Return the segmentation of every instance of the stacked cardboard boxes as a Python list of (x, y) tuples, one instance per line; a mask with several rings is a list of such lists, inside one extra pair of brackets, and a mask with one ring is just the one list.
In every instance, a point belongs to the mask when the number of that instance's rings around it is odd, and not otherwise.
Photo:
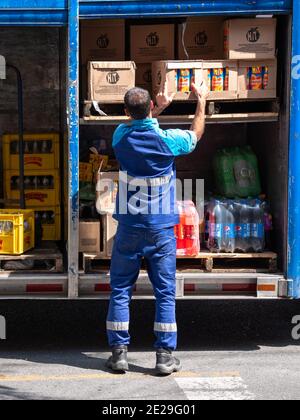
[[(183, 101), (196, 99), (191, 88), (192, 82), (199, 86), (205, 79), (210, 91), (209, 100), (255, 99), (266, 98), (276, 98), (277, 77), (276, 42), (276, 19), (256, 19), (239, 19), (227, 21), (222, 26), (222, 22), (217, 23), (210, 20), (189, 20), (186, 25), (181, 25), (180, 51), (180, 57), (190, 57), (190, 60), (170, 61), (157, 61), (152, 64), (153, 86), (153, 94), (156, 95), (166, 84), (169, 94), (175, 93), (175, 100)], [(224, 43), (225, 59), (212, 59), (216, 53), (221, 55), (219, 31), (217, 30), (222, 27), (224, 28)]]
[[(59, 134), (28, 134), (24, 136), (24, 161), (25, 173), (24, 180), (26, 207), (34, 210), (36, 219), (40, 220), (43, 226), (43, 240), (56, 241), (61, 239), (61, 210), (60, 206), (61, 198), (61, 180), (59, 166)], [(18, 135), (3, 135), (3, 142), (4, 193), (5, 195), (6, 208), (18, 208), (20, 197), (19, 149), (19, 139)]]

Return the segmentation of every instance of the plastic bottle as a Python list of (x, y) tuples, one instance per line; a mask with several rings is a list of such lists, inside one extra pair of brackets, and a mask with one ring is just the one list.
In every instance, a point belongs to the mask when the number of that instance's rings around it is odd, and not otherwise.
[(198, 255), (200, 251), (200, 247), (199, 216), (194, 203), (190, 201), (180, 202), (179, 201), (178, 205), (180, 216), (180, 223), (175, 231), (177, 236), (177, 255), (182, 256), (194, 256)]
[(246, 252), (245, 253), (253, 251), (251, 237), (251, 232), (252, 216), (251, 209), (249, 205), (248, 200), (241, 200), (240, 223), (241, 221), (242, 227), (242, 244), (241, 248), (242, 252)]
[(264, 213), (264, 209), (261, 201), (257, 199), (258, 200), (253, 200), (252, 205), (252, 213), (251, 236), (251, 241), (253, 250), (258, 253), (263, 251), (265, 248), (265, 232), (264, 228), (265, 224)]
[(235, 227), (235, 252), (245, 252), (244, 233), (242, 219), (242, 205), (240, 200), (235, 200), (233, 204), (234, 206)]
[(226, 223), (226, 209), (223, 204), (220, 200), (216, 200), (212, 202), (210, 214), (210, 223), (209, 244), (209, 248), (211, 252), (226, 252), (226, 241), (224, 237), (224, 227)]
[(249, 165), (245, 156), (242, 152), (240, 148), (233, 148), (234, 173), (236, 182), (236, 186), (237, 192), (239, 197), (248, 197), (251, 189), (250, 179), (249, 172)]
[(265, 237), (265, 247), (268, 249), (272, 249), (273, 239), (273, 217), (271, 213), (269, 205), (267, 202), (263, 202), (262, 204), (264, 211), (264, 217)]
[(235, 197), (236, 193), (236, 183), (234, 175), (234, 170), (232, 156), (226, 149), (223, 149), (218, 152), (215, 158), (214, 163), (214, 168), (216, 183), (216, 188), (219, 194), (226, 197), (231, 198)]
[(234, 253), (235, 251), (235, 212), (234, 205), (232, 200), (223, 201), (225, 222), (224, 229), (224, 236), (225, 246), (224, 248), (225, 252), (230, 253)]

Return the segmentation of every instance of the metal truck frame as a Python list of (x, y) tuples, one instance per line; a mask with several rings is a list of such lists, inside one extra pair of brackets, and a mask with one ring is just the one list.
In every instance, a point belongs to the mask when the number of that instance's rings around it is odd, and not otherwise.
[[(59, 26), (67, 28), (67, 113), (69, 169), (68, 190), (68, 272), (63, 275), (34, 275), (29, 278), (24, 275), (0, 275), (0, 298), (65, 298), (73, 299), (100, 296), (94, 293), (108, 286), (109, 275), (80, 275), (79, 270), (79, 130), (80, 125), (79, 112), (79, 25), (80, 19), (114, 18), (171, 17), (217, 15), (232, 16), (255, 15), (292, 15), (292, 53), (290, 59), (291, 69), (290, 76), (291, 90), (289, 124), (290, 129), (289, 158), (288, 239), (288, 261), (286, 273), (282, 275), (234, 274), (178, 274), (178, 298), (199, 299), (201, 294), (185, 296), (183, 284), (192, 284), (195, 290), (200, 291), (209, 285), (212, 296), (225, 290), (236, 290), (233, 285), (241, 285), (241, 290), (249, 288), (260, 298), (300, 298), (300, 213), (299, 209), (300, 189), (300, 123), (299, 112), (300, 90), (300, 0), (238, 0), (224, 1), (170, 0), (162, 2), (157, 0), (0, 0), (0, 26)], [(143, 274), (138, 283), (137, 289), (141, 291), (136, 298), (146, 298), (143, 292), (147, 279)], [(108, 298), (107, 294), (101, 294), (100, 298)]]

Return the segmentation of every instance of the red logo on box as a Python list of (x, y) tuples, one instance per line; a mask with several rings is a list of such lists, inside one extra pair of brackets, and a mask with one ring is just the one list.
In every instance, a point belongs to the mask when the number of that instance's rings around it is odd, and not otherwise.
[(26, 159), (26, 156), (24, 161), (25, 165), (35, 165), (41, 167), (42, 167), (42, 158), (38, 157), (27, 157)]
[(41, 202), (42, 203), (46, 202), (45, 201), (48, 197), (48, 195), (46, 194), (35, 192), (37, 193), (29, 193), (25, 194), (26, 201), (27, 200), (36, 200)]

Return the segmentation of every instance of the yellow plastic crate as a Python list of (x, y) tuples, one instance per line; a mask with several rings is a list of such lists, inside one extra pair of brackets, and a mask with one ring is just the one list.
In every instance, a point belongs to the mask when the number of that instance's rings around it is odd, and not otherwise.
[[(59, 134), (26, 134), (24, 137), (24, 162), (25, 170), (48, 170), (57, 169), (60, 167), (59, 152)], [(19, 170), (19, 145), (18, 143), (19, 139), (18, 135), (5, 135), (2, 137), (3, 145), (3, 166), (5, 170)]]
[(39, 209), (35, 209), (35, 218), (39, 217), (42, 223), (43, 231), (43, 241), (57, 241), (61, 240), (61, 210), (59, 206), (57, 207), (50, 207)]
[(33, 210), (10, 210), (6, 209), (4, 210), (0, 210), (0, 254), (5, 255), (20, 255), (35, 247), (35, 216)]
[[(59, 170), (46, 170), (44, 171), (27, 171), (24, 178), (26, 207), (30, 208), (43, 207), (55, 207), (60, 205), (60, 193), (61, 189), (60, 184), (60, 175)], [(20, 198), (19, 183), (19, 171), (4, 171), (5, 189), (5, 200), (10, 202), (13, 201), (17, 202)]]

